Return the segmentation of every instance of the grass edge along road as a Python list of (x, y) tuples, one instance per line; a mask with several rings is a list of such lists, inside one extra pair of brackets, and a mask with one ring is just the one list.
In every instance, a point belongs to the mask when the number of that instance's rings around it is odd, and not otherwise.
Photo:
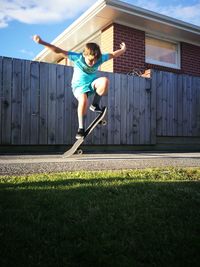
[(137, 267), (144, 266), (198, 266), (200, 259), (199, 252), (200, 192), (199, 188), (200, 168), (164, 168), (162, 169), (128, 170), (121, 171), (77, 172), (15, 176), (0, 176), (0, 266), (35, 266), (71, 266), (99, 266), (128, 267), (133, 266)]

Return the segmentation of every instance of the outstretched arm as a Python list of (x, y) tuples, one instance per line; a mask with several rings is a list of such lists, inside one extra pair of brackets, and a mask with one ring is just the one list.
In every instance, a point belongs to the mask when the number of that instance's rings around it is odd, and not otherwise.
[(110, 52), (110, 59), (119, 57), (120, 56), (124, 54), (126, 50), (126, 45), (123, 41), (120, 45), (120, 49), (117, 50), (112, 52), (111, 54)]
[(55, 53), (62, 54), (63, 57), (67, 57), (67, 51), (64, 50), (51, 44), (44, 41), (43, 41), (39, 35), (34, 35), (33, 38), (34, 41), (39, 44), (43, 45), (47, 48), (51, 50), (51, 51)]

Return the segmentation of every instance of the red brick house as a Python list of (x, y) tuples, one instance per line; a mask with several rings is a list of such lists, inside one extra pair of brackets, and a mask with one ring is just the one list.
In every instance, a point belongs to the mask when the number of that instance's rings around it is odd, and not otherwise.
[[(129, 73), (135, 70), (143, 73), (149, 69), (155, 69), (168, 71), (178, 73), (200, 76), (200, 27), (163, 15), (116, 0), (100, 0), (83, 14), (52, 42), (54, 44), (67, 50), (81, 51), (85, 43), (89, 41), (96, 42), (101, 46), (102, 52), (108, 52), (117, 49), (123, 40), (126, 44), (128, 49), (125, 55), (115, 60), (111, 60), (103, 65), (101, 70), (110, 72)], [(45, 49), (36, 56), (35, 60), (47, 62), (56, 62), (62, 64), (68, 64), (61, 58)]]

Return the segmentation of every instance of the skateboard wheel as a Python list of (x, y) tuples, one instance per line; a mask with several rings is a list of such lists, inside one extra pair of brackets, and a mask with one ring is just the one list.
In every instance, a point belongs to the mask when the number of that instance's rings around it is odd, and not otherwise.
[(107, 121), (106, 120), (102, 120), (101, 123), (101, 125), (105, 126), (106, 124), (107, 126)]
[(79, 149), (75, 152), (79, 155), (83, 154), (83, 150), (81, 149)]

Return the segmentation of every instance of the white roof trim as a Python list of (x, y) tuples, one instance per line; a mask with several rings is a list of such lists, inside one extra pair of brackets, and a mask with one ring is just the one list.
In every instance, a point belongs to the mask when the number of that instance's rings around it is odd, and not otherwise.
[(112, 0), (105, 0), (108, 6), (112, 6), (114, 8), (119, 10), (133, 15), (133, 14), (141, 17), (150, 19), (157, 22), (161, 22), (168, 25), (178, 27), (176, 28), (182, 29), (186, 29), (189, 31), (196, 33), (198, 32), (200, 35), (200, 27), (183, 21), (177, 19), (161, 14), (142, 8), (120, 1)]

